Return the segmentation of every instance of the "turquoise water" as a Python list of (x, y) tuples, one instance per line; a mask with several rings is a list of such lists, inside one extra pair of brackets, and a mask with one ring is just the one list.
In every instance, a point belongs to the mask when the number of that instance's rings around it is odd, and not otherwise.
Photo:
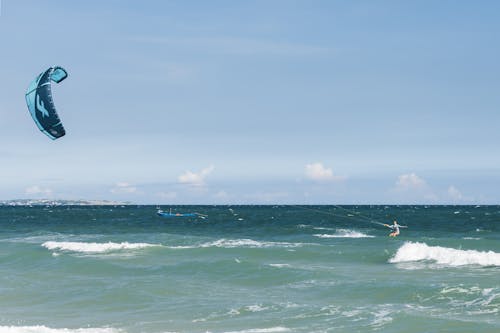
[[(169, 219), (156, 216), (153, 206), (71, 207), (0, 207), (0, 332), (100, 333), (123, 332), (469, 332), (500, 332), (500, 206), (342, 206), (195, 206), (172, 207), (174, 212), (194, 211), (208, 215), (207, 219)], [(386, 237), (390, 230), (372, 221), (391, 223), (394, 218), (408, 227), (397, 239)]]

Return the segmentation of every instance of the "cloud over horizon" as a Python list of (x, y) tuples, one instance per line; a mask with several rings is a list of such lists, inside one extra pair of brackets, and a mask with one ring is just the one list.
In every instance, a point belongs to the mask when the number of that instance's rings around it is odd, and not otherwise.
[(414, 173), (411, 173), (407, 174), (403, 174), (399, 176), (396, 182), (396, 187), (399, 189), (406, 189), (404, 190), (413, 189), (421, 189), (427, 185), (424, 179), (421, 178)]
[(305, 167), (305, 175), (307, 179), (319, 182), (335, 181), (344, 179), (344, 177), (334, 175), (332, 169), (325, 167), (320, 161), (315, 163), (307, 164)]
[(194, 186), (200, 187), (206, 185), (205, 179), (208, 175), (212, 173), (215, 168), (212, 164), (199, 172), (195, 173), (189, 170), (186, 171), (178, 177), (178, 183)]

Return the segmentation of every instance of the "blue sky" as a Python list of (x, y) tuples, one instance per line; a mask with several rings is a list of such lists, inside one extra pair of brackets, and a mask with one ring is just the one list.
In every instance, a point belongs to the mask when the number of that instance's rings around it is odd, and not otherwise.
[[(342, 203), (368, 204), (441, 203), (496, 204), (500, 202), (500, 157), (498, 153), (500, 89), (499, 3), (494, 1), (465, 2), (449, 1), (83, 1), (42, 1), (2, 0), (0, 18), (1, 63), (0, 104), (2, 143), (0, 147), (0, 199), (29, 198), (106, 199), (156, 204), (299, 203), (337, 204)], [(53, 64), (67, 68), (70, 78), (53, 88), (54, 99), (68, 135), (52, 142), (36, 129), (24, 103), (24, 93), (32, 78)]]

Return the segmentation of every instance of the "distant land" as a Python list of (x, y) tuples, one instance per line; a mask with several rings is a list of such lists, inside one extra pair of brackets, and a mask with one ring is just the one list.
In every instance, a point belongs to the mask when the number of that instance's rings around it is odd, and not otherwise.
[(57, 206), (76, 206), (109, 205), (131, 205), (131, 202), (124, 202), (104, 200), (73, 200), (51, 199), (15, 199), (11, 200), (0, 200), (0, 206)]

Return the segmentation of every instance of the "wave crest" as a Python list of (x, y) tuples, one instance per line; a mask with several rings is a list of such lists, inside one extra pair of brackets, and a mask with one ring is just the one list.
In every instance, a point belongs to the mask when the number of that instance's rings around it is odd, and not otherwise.
[(57, 250), (77, 252), (86, 253), (102, 253), (114, 251), (136, 249), (140, 249), (150, 247), (162, 246), (157, 244), (141, 243), (130, 243), (126, 242), (118, 243), (109, 242), (105, 243), (77, 242), (63, 242), (49, 241), (42, 244), (42, 246), (50, 250)]
[(220, 239), (215, 241), (203, 243), (195, 245), (169, 246), (167, 248), (174, 249), (186, 249), (209, 248), (213, 247), (222, 248), (264, 248), (283, 247), (281, 248), (299, 247), (308, 244), (304, 243), (293, 243), (283, 242), (261, 241), (257, 241), (250, 239)]
[(399, 263), (421, 261), (427, 260), (436, 262), (438, 264), (453, 266), (475, 265), (484, 266), (500, 266), (500, 254), (492, 251), (462, 250), (438, 246), (430, 246), (424, 243), (416, 242), (407, 242), (401, 246), (393, 257), (388, 261), (391, 263)]
[(313, 236), (321, 238), (374, 238), (375, 236), (365, 234), (357, 231), (346, 229), (337, 229), (335, 234), (314, 234)]
[(257, 241), (250, 239), (238, 239), (234, 240), (228, 239), (221, 239), (216, 241), (208, 243), (203, 244), (202, 247), (221, 247), (225, 248), (246, 247), (257, 248), (280, 247), (296, 247), (302, 245), (298, 243), (276, 242), (261, 241)]

